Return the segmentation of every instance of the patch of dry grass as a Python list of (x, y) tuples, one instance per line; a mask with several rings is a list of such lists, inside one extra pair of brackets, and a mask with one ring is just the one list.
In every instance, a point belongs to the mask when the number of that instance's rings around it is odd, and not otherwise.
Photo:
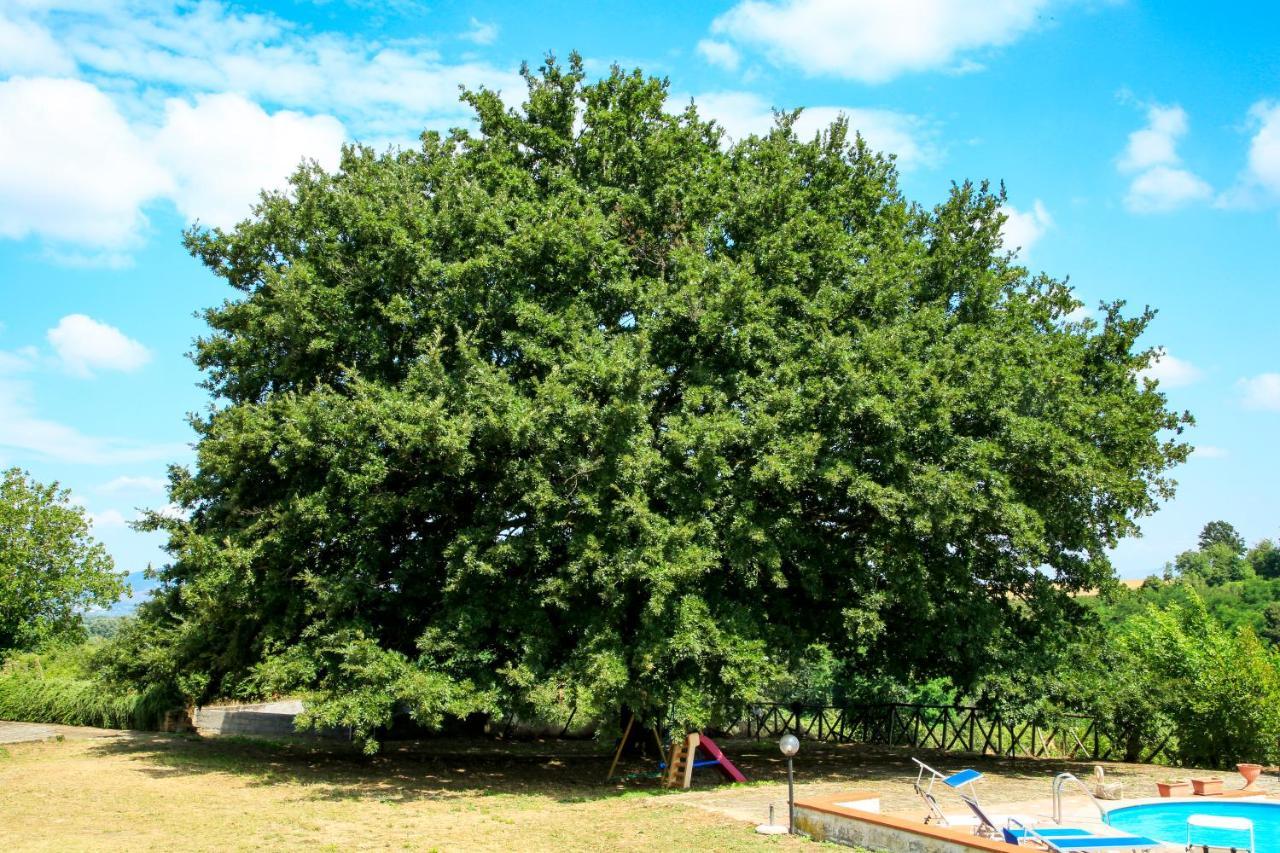
[(308, 745), (194, 739), (178, 736), (130, 734), (113, 738), (11, 745), (0, 765), (0, 826), (11, 850), (132, 850), (389, 849), (481, 851), (494, 850), (744, 850), (814, 848), (800, 839), (757, 837), (749, 825), (714, 812), (687, 807), (680, 795), (659, 795), (652, 785), (631, 791), (601, 783), (608, 761), (597, 754), (560, 750), (559, 745), (523, 745), (501, 750), (463, 744), (386, 754), (372, 759)]

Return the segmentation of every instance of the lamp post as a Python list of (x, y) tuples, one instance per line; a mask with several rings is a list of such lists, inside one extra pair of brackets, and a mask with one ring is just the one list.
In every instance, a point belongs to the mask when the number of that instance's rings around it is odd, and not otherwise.
[(793, 758), (798, 751), (800, 744), (798, 738), (789, 732), (781, 737), (779, 743), (779, 748), (783, 755), (787, 757), (789, 818), (788, 829), (789, 833), (794, 834), (795, 829), (794, 814)]

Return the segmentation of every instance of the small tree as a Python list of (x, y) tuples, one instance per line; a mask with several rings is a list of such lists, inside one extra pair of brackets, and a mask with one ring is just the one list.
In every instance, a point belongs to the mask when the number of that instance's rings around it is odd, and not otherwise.
[(1175, 566), (1179, 576), (1189, 579), (1197, 579), (1213, 587), (1230, 581), (1243, 580), (1253, 575), (1253, 568), (1229, 543), (1215, 541), (1198, 550), (1189, 550), (1181, 553), (1175, 559)]
[(1237, 556), (1244, 556), (1246, 549), (1246, 542), (1230, 522), (1215, 520), (1206, 524), (1200, 533), (1198, 542), (1200, 550), (1205, 551), (1215, 545), (1224, 545)]
[(1268, 579), (1280, 579), (1280, 549), (1269, 539), (1263, 539), (1250, 549), (1245, 559), (1253, 569), (1257, 576)]
[(82, 509), (69, 501), (69, 491), (29, 479), (26, 473), (14, 467), (5, 472), (0, 487), (0, 650), (30, 648), (45, 640), (83, 632), (81, 611), (90, 606), (109, 606), (128, 591), (107, 552), (89, 534), (89, 523)]

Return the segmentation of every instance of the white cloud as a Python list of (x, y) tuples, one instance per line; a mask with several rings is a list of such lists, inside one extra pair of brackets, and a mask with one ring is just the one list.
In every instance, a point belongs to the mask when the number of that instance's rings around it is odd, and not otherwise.
[(31, 386), (27, 383), (0, 378), (0, 447), (42, 459), (79, 464), (126, 464), (143, 462), (179, 460), (190, 455), (190, 449), (184, 444), (149, 445), (132, 440), (89, 436), (70, 426), (40, 417), (34, 410)]
[(1253, 104), (1249, 112), (1249, 122), (1256, 130), (1250, 142), (1246, 168), (1234, 187), (1225, 192), (1216, 202), (1221, 207), (1256, 207), (1271, 198), (1280, 198), (1280, 102), (1260, 101)]
[(499, 32), (499, 27), (491, 22), (482, 22), (472, 17), (469, 22), (471, 28), (460, 36), (464, 40), (480, 45), (490, 45), (497, 39)]
[(1034, 27), (1041, 12), (1050, 6), (1049, 0), (991, 0), (985, 4), (953, 0), (743, 0), (712, 22), (713, 33), (762, 49), (776, 63), (795, 66), (810, 74), (827, 74), (873, 83), (884, 82), (905, 73), (955, 65), (967, 70), (962, 54), (978, 49), (1009, 44)]
[(124, 475), (115, 478), (97, 488), (98, 492), (105, 494), (163, 494), (168, 484), (165, 479), (153, 477)]
[[(316, 32), (271, 15), (241, 12), (213, 0), (179, 4), (162, 0), (75, 0), (57, 5), (35, 2), (0, 5), (0, 73), (79, 75), (82, 79), (16, 77), (0, 82), (0, 238), (41, 238), (48, 257), (73, 266), (125, 266), (144, 234), (146, 205), (168, 199), (187, 217), (209, 224), (231, 224), (247, 214), (260, 189), (277, 187), (305, 156), (333, 165), (342, 138), (414, 141), (424, 127), (443, 129), (471, 121), (471, 108), (459, 103), (459, 85), (524, 93), (520, 75), (477, 61), (447, 63), (422, 40), (378, 41), (337, 32)], [(497, 36), (497, 27), (474, 20), (468, 37), (480, 44)], [(182, 97), (163, 100), (158, 93), (178, 91)]]
[(188, 512), (178, 505), (173, 503), (169, 503), (156, 510), (157, 514), (163, 517), (178, 520), (184, 520), (189, 517)]
[(1209, 445), (1198, 445), (1194, 447), (1193, 457), (1203, 459), (1219, 459), (1229, 457), (1229, 452), (1225, 449), (1220, 447)]
[[(828, 106), (805, 108), (796, 124), (796, 132), (801, 138), (808, 137), (826, 128), (841, 114), (848, 118), (851, 130), (860, 132), (873, 149), (895, 154), (900, 167), (905, 170), (937, 164), (941, 155), (934, 142), (934, 132), (927, 122), (918, 116), (889, 110)], [(767, 132), (774, 123), (773, 111), (767, 101), (752, 92), (728, 91), (700, 94), (694, 98), (701, 116), (716, 119), (732, 140), (740, 140), (753, 133), (760, 134)]]
[(1202, 378), (1204, 372), (1188, 361), (1177, 358), (1166, 352), (1159, 354), (1149, 367), (1139, 373), (1140, 377), (1153, 379), (1159, 383), (1162, 388), (1175, 388), (1188, 386)]
[(1081, 323), (1093, 317), (1093, 310), (1087, 307), (1082, 303), (1071, 311), (1064, 315), (1063, 319), (1068, 322), (1077, 323)]
[(33, 368), (38, 357), (38, 351), (33, 347), (28, 346), (11, 351), (0, 351), (0, 375), (25, 372)]
[[(280, 111), (272, 114), (237, 94), (197, 95), (193, 102), (177, 98), (167, 99), (159, 127), (129, 123), (108, 95), (88, 82), (39, 78), (0, 82), (0, 236), (20, 238), (33, 234), (61, 246), (48, 254), (65, 265), (127, 266), (126, 249), (136, 244), (145, 225), (144, 206), (156, 200), (170, 200), (185, 218), (227, 227), (248, 215), (261, 189), (279, 189), (304, 158), (315, 159), (328, 169), (336, 167), (345, 130), (335, 118)], [(89, 247), (88, 253), (65, 250), (68, 242)]]
[(90, 512), (88, 515), (91, 526), (97, 529), (108, 528), (123, 528), (127, 527), (128, 521), (120, 511), (113, 509), (108, 509), (101, 512)]
[(1134, 178), (1125, 197), (1125, 205), (1131, 211), (1137, 213), (1162, 213), (1174, 211), (1194, 202), (1209, 199), (1213, 193), (1211, 186), (1194, 174), (1184, 169), (1159, 166), (1141, 173)]
[(128, 372), (138, 369), (150, 359), (150, 353), (141, 343), (129, 338), (113, 326), (98, 322), (83, 314), (74, 314), (63, 317), (55, 327), (47, 332), (47, 338), (57, 353), (64, 367), (74, 374), (83, 377), (91, 377), (94, 370), (115, 370)]
[(303, 158), (316, 160), (329, 171), (337, 167), (344, 131), (342, 124), (330, 116), (307, 116), (287, 110), (271, 114), (237, 94), (197, 95), (194, 105), (177, 98), (166, 101), (164, 124), (153, 140), (157, 161), (165, 166), (172, 177), (171, 199), (187, 220), (199, 219), (203, 224), (230, 227), (248, 214), (261, 189), (280, 189)]
[(21, 238), (31, 235), (101, 247), (118, 247), (132, 243), (145, 222), (141, 209), (144, 202), (168, 189), (168, 177), (146, 150), (145, 143), (122, 116), (111, 99), (93, 85), (75, 80), (18, 78), (0, 82), (0, 237)]
[(1188, 116), (1181, 106), (1147, 105), (1147, 126), (1130, 134), (1126, 148), (1117, 161), (1117, 167), (1123, 173), (1135, 174), (1125, 197), (1125, 205), (1130, 211), (1138, 213), (1161, 213), (1174, 211), (1191, 203), (1208, 199), (1214, 194), (1209, 184), (1189, 170), (1183, 168), (1177, 150), (1178, 141), (1188, 132)]
[(1175, 149), (1178, 139), (1185, 135), (1189, 126), (1186, 112), (1179, 106), (1150, 105), (1147, 110), (1148, 125), (1130, 134), (1127, 146), (1118, 163), (1121, 170), (1127, 172), (1137, 171), (1159, 165), (1175, 165), (1180, 161)]
[(697, 45), (697, 52), (706, 62), (734, 72), (739, 67), (740, 59), (738, 51), (730, 44), (712, 39), (701, 39)]
[(1272, 102), (1258, 102), (1253, 105), (1250, 111), (1250, 117), (1257, 123), (1258, 129), (1250, 144), (1248, 164), (1250, 176), (1274, 194), (1280, 195), (1280, 103)]
[(1240, 379), (1237, 383), (1243, 394), (1243, 403), (1246, 408), (1258, 410), (1280, 411), (1280, 373), (1263, 373), (1253, 377)]
[[(470, 119), (470, 110), (458, 102), (458, 84), (523, 93), (524, 83), (518, 75), (483, 62), (447, 63), (422, 40), (373, 40), (338, 32), (315, 32), (269, 14), (245, 13), (211, 0), (185, 5), (153, 0), (104, 0), (101, 6), (75, 16), (54, 32), (75, 61), (98, 76), (127, 82), (174, 87), (192, 92), (234, 92), (268, 106), (335, 115), (362, 137), (408, 132), (415, 136), (426, 125), (442, 127)], [(483, 24), (470, 32), (486, 38)]]
[(1041, 201), (1036, 198), (1030, 211), (1021, 211), (1011, 205), (1006, 205), (1001, 209), (1006, 218), (1001, 229), (1002, 241), (1007, 250), (1020, 251), (1023, 255), (1028, 254), (1033, 246), (1053, 224), (1052, 218)]
[(57, 42), (46, 28), (27, 18), (7, 15), (0, 10), (0, 75), (11, 76), (21, 75), (70, 74), (75, 71), (75, 62)]

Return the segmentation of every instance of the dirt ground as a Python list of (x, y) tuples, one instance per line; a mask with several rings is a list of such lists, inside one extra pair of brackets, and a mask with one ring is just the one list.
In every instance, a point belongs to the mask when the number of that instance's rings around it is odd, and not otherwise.
[(115, 737), (121, 733), (117, 730), (49, 724), (40, 724), (0, 721), (0, 745), (34, 741), (41, 741), (71, 738), (80, 739), (103, 737)]
[[(510, 851), (817, 849), (804, 839), (755, 835), (752, 826), (765, 821), (770, 802), (785, 821), (785, 763), (772, 744), (727, 742), (720, 744), (753, 782), (734, 786), (718, 784), (713, 770), (699, 770), (693, 791), (668, 793), (650, 778), (604, 784), (610, 756), (592, 743), (441, 740), (393, 747), (371, 759), (331, 745), (273, 743), (162, 734), (110, 733), (93, 737), (13, 744), (0, 748), (0, 827), (11, 850), (235, 850), (258, 849)], [(886, 811), (918, 812), (909, 784), (915, 774), (906, 754), (896, 750), (805, 744), (796, 760), (797, 796), (851, 788), (879, 790)], [(999, 802), (1048, 796), (1052, 774), (1064, 768), (1084, 775), (1092, 766), (1023, 760), (979, 760), (932, 756), (940, 770), (971, 764), (987, 774), (980, 789), (984, 800)], [(1153, 779), (1169, 775), (1167, 768), (1109, 764), (1107, 778), (1125, 781), (1136, 797), (1154, 793)], [(633, 763), (629, 773), (654, 769)]]

